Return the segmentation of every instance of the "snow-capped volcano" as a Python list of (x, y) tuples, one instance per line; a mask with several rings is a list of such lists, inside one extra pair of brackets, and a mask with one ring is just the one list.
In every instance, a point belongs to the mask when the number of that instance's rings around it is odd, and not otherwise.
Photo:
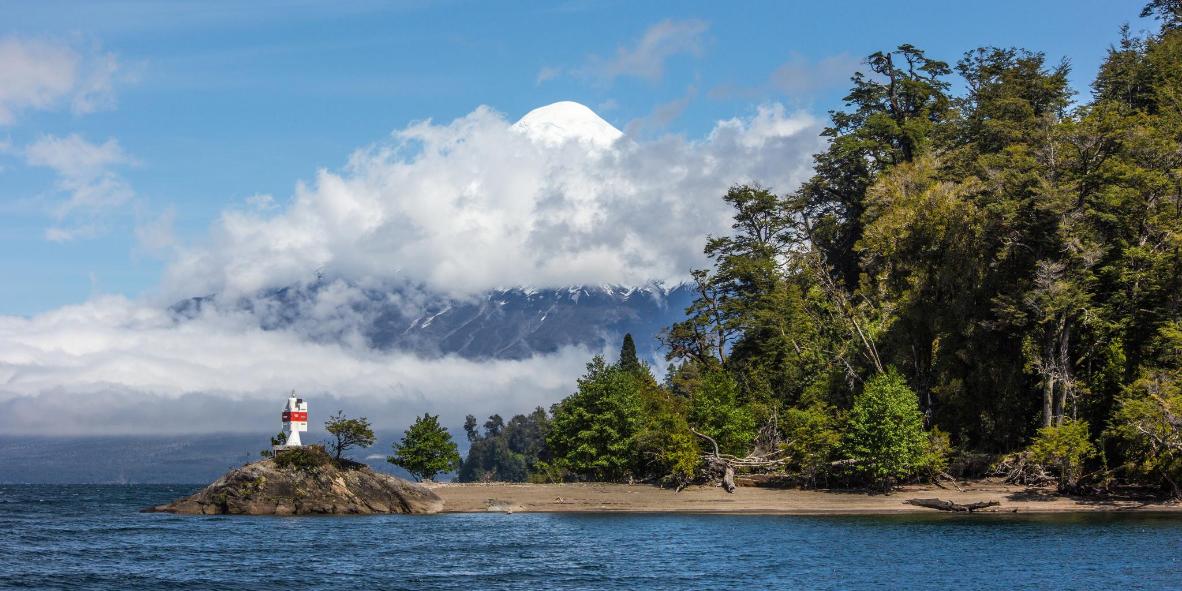
[(588, 107), (574, 101), (561, 101), (532, 110), (513, 125), (513, 129), (520, 131), (535, 141), (548, 145), (557, 145), (573, 140), (585, 142), (598, 147), (607, 147), (623, 136), (622, 132), (600, 117)]

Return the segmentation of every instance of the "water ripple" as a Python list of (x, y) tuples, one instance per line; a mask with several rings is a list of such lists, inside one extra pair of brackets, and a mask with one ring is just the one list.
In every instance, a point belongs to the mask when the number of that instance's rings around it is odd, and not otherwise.
[(1164, 515), (961, 516), (939, 514), (881, 517), (805, 517), (698, 515), (494, 514), (302, 518), (196, 517), (137, 513), (139, 508), (165, 502), (194, 490), (188, 486), (0, 486), (0, 589), (372, 589), (714, 589), (755, 588), (802, 589), (1182, 589), (1182, 519)]

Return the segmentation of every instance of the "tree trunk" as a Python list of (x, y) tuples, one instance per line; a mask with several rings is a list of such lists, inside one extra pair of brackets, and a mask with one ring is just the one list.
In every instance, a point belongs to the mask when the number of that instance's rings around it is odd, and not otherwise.
[(703, 456), (711, 470), (721, 469), (723, 475), (721, 484), (726, 492), (730, 493), (734, 493), (736, 486), (734, 480), (734, 470), (732, 465), (721, 456), (717, 442), (712, 438), (691, 428), (691, 432), (707, 440), (712, 444), (713, 450), (713, 454)]
[(1048, 371), (1043, 378), (1044, 382), (1043, 387), (1043, 426), (1047, 427), (1051, 426), (1053, 418), (1053, 408), (1054, 380), (1053, 376)]
[(915, 381), (917, 394), (923, 415), (925, 428), (931, 428), (933, 409), (931, 386), (931, 369), (933, 353), (933, 341), (924, 331), (925, 337), (912, 342), (912, 352), (915, 368)]
[(1058, 395), (1055, 404), (1055, 424), (1058, 426), (1062, 424), (1066, 411), (1066, 404), (1071, 384), (1071, 372), (1070, 368), (1071, 360), (1069, 354), (1071, 329), (1065, 318), (1061, 326), (1058, 346), (1059, 350), (1058, 368), (1061, 373)]
[(734, 481), (734, 470), (728, 463), (725, 467), (722, 483), (724, 490), (729, 493), (735, 493), (736, 485)]
[(1061, 380), (1058, 386), (1055, 404), (1055, 425), (1060, 426), (1062, 425), (1066, 412), (1066, 403), (1068, 386), (1066, 381)]

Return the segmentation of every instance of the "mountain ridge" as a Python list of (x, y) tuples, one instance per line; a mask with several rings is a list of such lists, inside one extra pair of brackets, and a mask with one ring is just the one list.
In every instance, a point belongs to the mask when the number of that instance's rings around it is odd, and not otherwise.
[(581, 346), (596, 350), (616, 345), (625, 333), (632, 333), (643, 356), (654, 357), (660, 353), (659, 331), (682, 319), (693, 295), (687, 283), (669, 287), (659, 284), (632, 286), (606, 284), (568, 286), (555, 288), (513, 287), (490, 290), (469, 298), (434, 294), (406, 286), (363, 287), (343, 280), (319, 280), (313, 283), (267, 290), (252, 297), (226, 298), (216, 295), (184, 299), (169, 308), (179, 322), (195, 318), (210, 308), (251, 313), (265, 330), (294, 330), (320, 342), (342, 341), (359, 334), (367, 346), (382, 351), (405, 351), (428, 357), (455, 355), (469, 359), (524, 359), (533, 355), (552, 353), (565, 346)]

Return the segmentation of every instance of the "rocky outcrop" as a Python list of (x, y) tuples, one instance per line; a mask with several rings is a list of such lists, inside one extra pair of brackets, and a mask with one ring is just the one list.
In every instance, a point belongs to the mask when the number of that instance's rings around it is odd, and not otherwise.
[(224, 514), (265, 515), (428, 513), (437, 513), (443, 509), (443, 500), (426, 488), (386, 474), (378, 473), (362, 465), (354, 464), (344, 467), (331, 463), (315, 466), (278, 465), (274, 459), (266, 459), (234, 469), (192, 496), (143, 511), (209, 515)]

